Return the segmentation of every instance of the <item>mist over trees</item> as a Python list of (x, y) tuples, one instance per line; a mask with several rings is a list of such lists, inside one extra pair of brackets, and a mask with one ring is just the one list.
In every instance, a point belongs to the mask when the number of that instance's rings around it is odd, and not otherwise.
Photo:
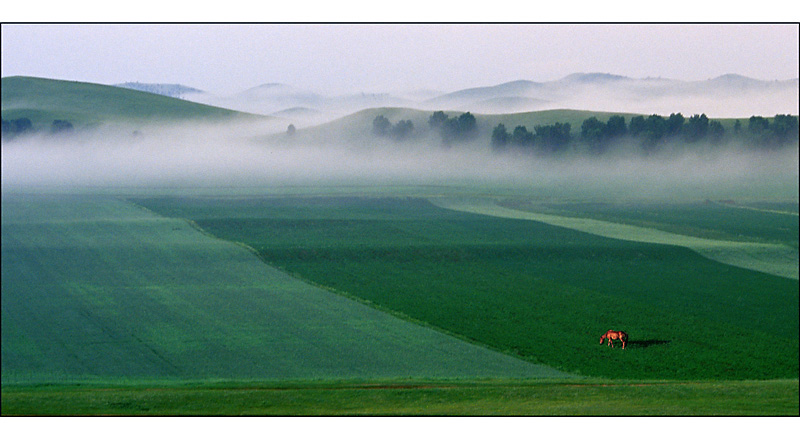
[[(531, 129), (526, 126), (518, 125), (511, 129), (501, 122), (491, 130), (490, 141), (491, 149), (497, 152), (510, 150), (527, 151), (540, 155), (557, 155), (568, 151), (598, 155), (623, 150), (636, 150), (644, 154), (652, 154), (667, 150), (685, 150), (701, 147), (721, 147), (727, 144), (738, 144), (757, 149), (774, 149), (798, 143), (798, 116), (779, 114), (772, 118), (753, 116), (744, 123), (744, 119), (731, 121), (712, 120), (705, 114), (695, 114), (687, 117), (678, 112), (665, 117), (657, 114), (632, 116), (629, 121), (622, 115), (612, 115), (604, 122), (596, 116), (586, 118), (574, 134), (570, 122), (556, 122), (552, 124), (536, 125)], [(428, 128), (439, 135), (443, 145), (449, 146), (457, 142), (473, 141), (479, 134), (476, 117), (468, 111), (452, 118), (443, 111), (434, 111), (428, 119)], [(409, 120), (402, 120), (394, 124), (383, 115), (379, 115), (372, 121), (372, 133), (377, 136), (400, 140), (408, 139), (414, 131), (414, 124)]]
[(509, 134), (503, 124), (496, 126), (492, 133), (492, 147), (497, 150), (501, 150), (505, 148), (509, 145), (547, 153), (556, 153), (562, 151), (572, 142), (571, 127), (570, 123), (557, 123), (550, 125), (539, 125), (535, 126), (533, 131), (529, 131), (525, 126), (516, 126), (513, 131)]
[[(478, 132), (476, 127), (477, 123), (475, 116), (468, 112), (464, 113), (457, 117), (450, 117), (442, 111), (436, 111), (428, 118), (428, 127), (439, 135), (444, 145), (448, 145), (460, 141), (468, 141), (473, 139), (477, 136)], [(372, 126), (372, 134), (376, 136), (390, 138), (399, 141), (409, 138), (414, 131), (414, 126), (412, 120), (401, 120), (394, 124), (384, 115), (378, 115), (373, 119)]]
[[(9, 140), (20, 136), (40, 132), (34, 126), (30, 119), (24, 117), (22, 118), (8, 120), (2, 119), (2, 138), (5, 140)], [(59, 134), (71, 132), (75, 129), (70, 121), (55, 119), (51, 124), (47, 132), (51, 134)]]
[(17, 119), (8, 120), (2, 119), (2, 134), (3, 138), (12, 137), (16, 136), (16, 135), (28, 133), (33, 131), (33, 126), (31, 120), (27, 118), (21, 118)]
[(749, 120), (747, 133), (750, 139), (755, 144), (762, 147), (771, 148), (780, 147), (787, 144), (798, 141), (798, 117), (789, 115), (779, 115), (774, 116), (772, 123), (769, 120), (759, 116), (751, 116)]
[(436, 111), (430, 117), (428, 123), (431, 128), (439, 133), (444, 144), (449, 144), (456, 141), (463, 141), (473, 139), (477, 133), (476, 126), (476, 118), (469, 112), (464, 113), (457, 117), (451, 118), (442, 111)]
[(373, 134), (378, 136), (391, 138), (399, 141), (407, 138), (413, 133), (414, 129), (413, 123), (409, 120), (402, 120), (393, 125), (385, 116), (379, 115), (373, 120), (372, 127)]
[(569, 123), (556, 123), (552, 125), (535, 126), (533, 133), (524, 126), (517, 126), (510, 132), (502, 122), (494, 128), (491, 135), (491, 145), (494, 150), (500, 151), (511, 148), (549, 154), (562, 152), (570, 148), (581, 149), (596, 155), (607, 153), (622, 145), (631, 145), (647, 155), (669, 148), (689, 148), (703, 144), (718, 146), (728, 143), (738, 143), (761, 149), (774, 149), (798, 143), (798, 116), (776, 115), (772, 120), (759, 116), (751, 116), (744, 130), (740, 120), (735, 121), (732, 132), (727, 132), (721, 121), (709, 119), (705, 114), (696, 114), (686, 118), (680, 113), (673, 113), (667, 118), (656, 114), (633, 116), (628, 124), (622, 115), (613, 115), (604, 123), (595, 116), (589, 117), (582, 122), (577, 139), (571, 136)]

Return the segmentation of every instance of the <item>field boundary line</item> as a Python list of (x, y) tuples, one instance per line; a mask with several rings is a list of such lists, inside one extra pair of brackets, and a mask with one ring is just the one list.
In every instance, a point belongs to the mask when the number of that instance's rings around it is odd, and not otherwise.
[(174, 220), (185, 223), (193, 230), (198, 232), (204, 237), (247, 251), (261, 264), (266, 268), (272, 269), (294, 280), (321, 291), (344, 298), (355, 303), (380, 312), (399, 321), (438, 333), (460, 342), (522, 362), (528, 365), (546, 368), (558, 372), (562, 378), (570, 380), (583, 378), (583, 376), (562, 368), (547, 364), (533, 357), (522, 356), (509, 350), (503, 350), (464, 335), (456, 333), (439, 326), (413, 317), (408, 314), (390, 308), (342, 290), (319, 283), (272, 263), (255, 248), (244, 242), (218, 236), (207, 230), (191, 218), (165, 216), (137, 203), (132, 199), (124, 198), (117, 199), (132, 205), (156, 217), (168, 220)]
[(478, 198), (461, 198), (440, 197), (427, 199), (437, 207), (458, 211), (512, 219), (530, 220), (609, 238), (644, 243), (671, 245), (687, 248), (706, 258), (729, 265), (792, 279), (798, 279), (800, 274), (798, 250), (778, 244), (714, 240), (671, 233), (661, 230), (626, 224), (616, 223), (594, 219), (571, 217), (517, 210), (499, 205), (494, 199)]

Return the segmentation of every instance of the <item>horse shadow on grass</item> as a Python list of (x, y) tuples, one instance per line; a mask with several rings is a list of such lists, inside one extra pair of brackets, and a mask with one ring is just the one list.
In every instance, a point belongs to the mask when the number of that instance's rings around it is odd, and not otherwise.
[(652, 346), (664, 345), (670, 343), (670, 340), (646, 339), (648, 340), (630, 340), (626, 343), (629, 347), (638, 348), (646, 348)]

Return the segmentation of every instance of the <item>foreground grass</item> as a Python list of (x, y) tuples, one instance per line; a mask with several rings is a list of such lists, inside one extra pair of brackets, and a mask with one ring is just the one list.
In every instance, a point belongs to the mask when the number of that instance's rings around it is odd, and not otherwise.
[(356, 383), (351, 382), (265, 383), (187, 386), (52, 386), (2, 388), (2, 415), (7, 416), (216, 416), (250, 415), (255, 416), (428, 416), (777, 416), (795, 416), (799, 414), (797, 380), (743, 381), (683, 381), (661, 382), (587, 380), (580, 382), (548, 381), (491, 381)]

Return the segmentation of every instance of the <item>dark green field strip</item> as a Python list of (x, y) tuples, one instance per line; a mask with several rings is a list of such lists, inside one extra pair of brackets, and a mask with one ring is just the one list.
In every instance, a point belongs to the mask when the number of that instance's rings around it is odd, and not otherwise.
[[(795, 375), (797, 371), (797, 339), (785, 336), (779, 337), (751, 327), (767, 325), (768, 319), (746, 323), (731, 323), (732, 318), (744, 316), (731, 310), (723, 314), (709, 312), (699, 296), (617, 296), (619, 290), (607, 289), (601, 277), (585, 281), (580, 273), (551, 269), (531, 271), (532, 258), (451, 261), (447, 256), (400, 261), (377, 258), (370, 260), (337, 259), (336, 254), (329, 253), (317, 259), (291, 262), (265, 257), (285, 269), (392, 310), (397, 311), (483, 344), (566, 370), (589, 375), (613, 377), (708, 378), (766, 378)], [(610, 327), (629, 331), (632, 343), (627, 355), (597, 345), (598, 336)], [(561, 258), (546, 262), (555, 265), (577, 264), (572, 260)]]
[(555, 377), (567, 375), (491, 351), (405, 321), (299, 281), (268, 266), (243, 247), (203, 235), (183, 220), (162, 218), (127, 203), (101, 196), (3, 196), (2, 236), (2, 384), (104, 380), (173, 380), (213, 378), (252, 378), (267, 379), (407, 377)]
[(273, 385), (255, 382), (249, 383), (184, 386), (62, 386), (2, 388), (2, 415), (7, 416), (383, 416), (663, 416), (795, 416), (799, 415), (798, 380), (699, 382), (653, 382), (647, 381), (613, 382), (602, 381), (573, 383), (516, 381), (445, 382), (411, 380), (368, 383), (333, 382), (329, 383), (314, 382)]
[[(384, 210), (367, 219), (254, 219), (197, 219), (200, 226), (221, 237), (244, 242), (255, 248), (267, 259), (278, 264), (312, 262), (323, 264), (331, 262), (377, 264), (376, 272), (380, 271), (380, 263), (419, 264), (419, 270), (424, 273), (423, 265), (430, 265), (433, 273), (447, 275), (446, 262), (458, 270), (461, 264), (470, 263), (465, 272), (453, 276), (486, 282), (488, 287), (509, 275), (543, 279), (605, 293), (612, 297), (631, 298), (652, 304), (677, 305), (682, 312), (716, 318), (720, 321), (734, 320), (753, 325), (772, 334), (797, 338), (798, 324), (796, 313), (790, 307), (777, 316), (772, 310), (779, 307), (778, 302), (797, 305), (795, 281), (752, 273), (706, 260), (691, 251), (681, 248), (621, 241), (589, 235), (539, 223), (483, 217), (440, 210), (421, 200), (398, 200), (394, 218), (387, 218)], [(481, 274), (481, 263), (493, 265), (498, 277)], [(364, 204), (352, 214), (365, 214), (371, 206)], [(699, 302), (695, 308), (685, 306), (695, 300)], [(770, 320), (763, 320), (762, 314), (771, 314)], [(514, 290), (513, 280), (504, 285)], [(270, 209), (262, 209), (262, 214), (271, 214)], [(388, 281), (387, 286), (394, 284), (403, 281)], [(383, 278), (365, 273), (367, 277)]]
[[(267, 261), (308, 280), (357, 297), (491, 347), (564, 369), (590, 375), (621, 378), (719, 378), (732, 379), (794, 377), (798, 374), (798, 310), (797, 281), (749, 271), (712, 262), (687, 249), (609, 239), (531, 221), (502, 219), (439, 209), (419, 199), (315, 199), (179, 200), (180, 214), (195, 219), (200, 226), (215, 235), (251, 245)], [(610, 328), (627, 330), (631, 335), (631, 347), (624, 352), (596, 345), (600, 334)], [(139, 201), (163, 214), (174, 214), (168, 198)]]
[[(774, 243), (782, 244), (798, 248), (798, 215), (776, 213), (771, 211), (735, 207), (714, 202), (682, 203), (677, 204), (665, 203), (610, 203), (588, 202), (572, 203), (564, 202), (544, 204), (538, 207), (571, 215), (656, 228), (669, 232), (703, 238)], [(517, 201), (506, 201), (503, 205), (523, 210), (537, 210), (536, 204)], [(777, 204), (759, 204), (761, 208), (785, 209), (792, 206), (782, 203)]]

